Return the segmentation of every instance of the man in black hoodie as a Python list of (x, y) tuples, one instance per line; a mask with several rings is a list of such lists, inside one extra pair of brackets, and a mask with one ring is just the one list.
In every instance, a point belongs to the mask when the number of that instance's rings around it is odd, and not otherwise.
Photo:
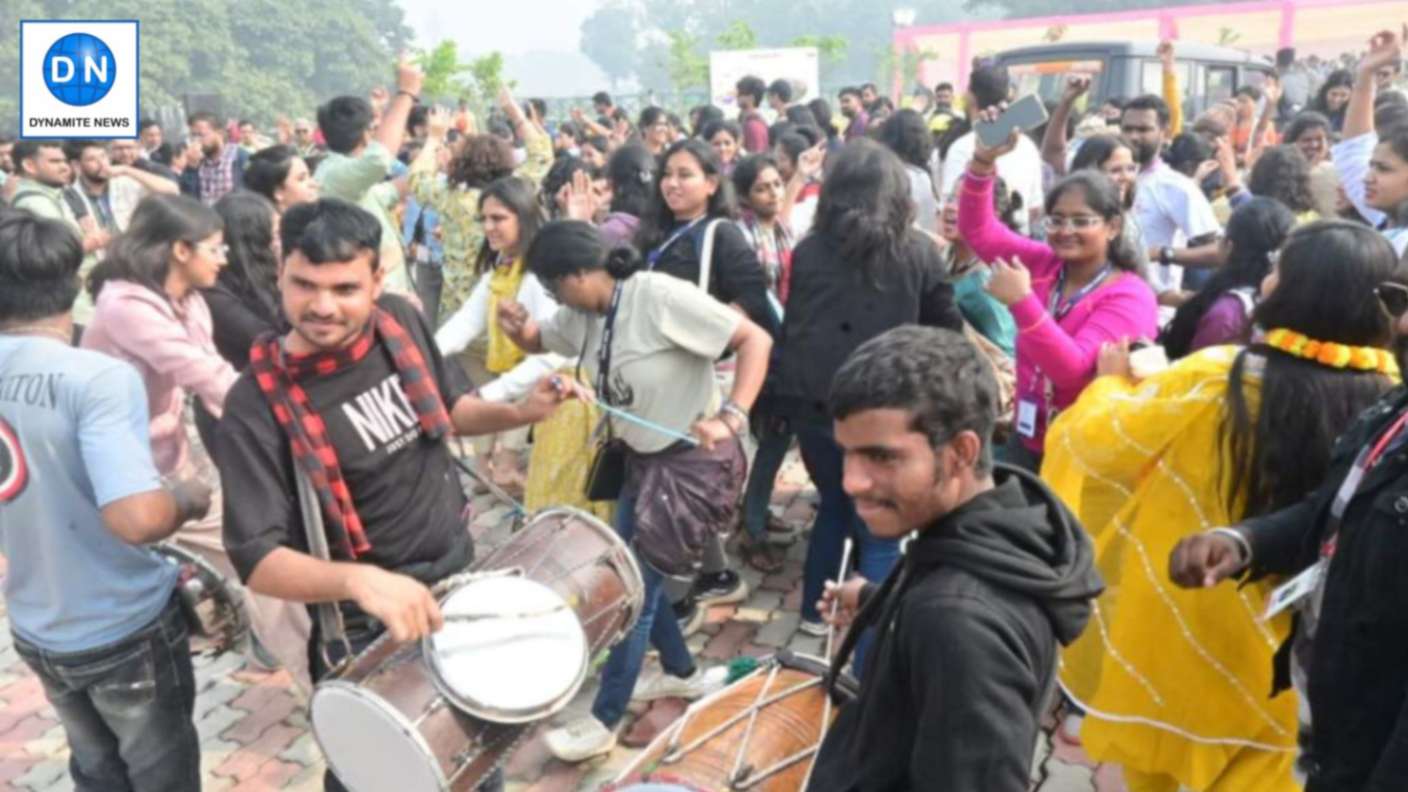
[(1038, 479), (1017, 469), (992, 465), (991, 438), (998, 407), (998, 387), (989, 365), (962, 335), (946, 330), (903, 325), (861, 345), (837, 373), (830, 396), (837, 440), (846, 453), (845, 488), (872, 532), (891, 539), (917, 532), (901, 563), (879, 587), (857, 580), (828, 588), (819, 607), (829, 617), (833, 600), (841, 610), (835, 622), (854, 623), (833, 667), (843, 667), (861, 630), (874, 628), (877, 637), (857, 699), (842, 707), (818, 754), (809, 789), (815, 792), (1027, 792), (1040, 718), (1053, 696), (1058, 648), (1082, 633), (1102, 584), (1093, 566), (1093, 550), (1076, 519)]

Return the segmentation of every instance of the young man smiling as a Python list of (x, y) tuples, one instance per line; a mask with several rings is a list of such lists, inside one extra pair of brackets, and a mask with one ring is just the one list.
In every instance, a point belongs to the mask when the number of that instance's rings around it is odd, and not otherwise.
[(866, 792), (885, 790), (982, 790), (986, 792), (1026, 792), (1040, 719), (1054, 692), (1058, 648), (1080, 635), (1091, 613), (1090, 601), (1104, 587), (1094, 569), (1092, 546), (1073, 516), (1036, 477), (1014, 468), (993, 466), (990, 443), (998, 405), (997, 385), (989, 364), (963, 335), (940, 329), (902, 325), (860, 346), (835, 376), (830, 398), (836, 439), (845, 452), (845, 487), (873, 534), (891, 539), (915, 535), (900, 565), (878, 587), (857, 579), (829, 587), (818, 606), (836, 625), (852, 624), (833, 668), (843, 668), (861, 632), (873, 628), (878, 638), (868, 657), (859, 696), (841, 709), (817, 756), (811, 791)]
[[(453, 384), (424, 319), (402, 297), (381, 294), (384, 271), (378, 264), (381, 225), (369, 212), (342, 200), (325, 199), (292, 207), (282, 216), (281, 241), (284, 258), (280, 281), (283, 309), (293, 328), (283, 338), (268, 334), (253, 343), (249, 368), (229, 391), (214, 453), (222, 474), (226, 507), (225, 540), (233, 565), (252, 591), (304, 603), (339, 602), (352, 651), (359, 652), (386, 631), (396, 641), (416, 640), (440, 629), (444, 622), (429, 586), (466, 568), (474, 558), (473, 544), (465, 525), (467, 505), (446, 441), (449, 434), (489, 433), (546, 418), (561, 398), (552, 378), (543, 379), (523, 404), (487, 403)], [(310, 554), (295, 484), (297, 474), (305, 474), (321, 508), (331, 560)], [(328, 672), (322, 651), (309, 648), (314, 678)], [(328, 790), (344, 789), (329, 773)], [(343, 652), (328, 646), (334, 664)]]

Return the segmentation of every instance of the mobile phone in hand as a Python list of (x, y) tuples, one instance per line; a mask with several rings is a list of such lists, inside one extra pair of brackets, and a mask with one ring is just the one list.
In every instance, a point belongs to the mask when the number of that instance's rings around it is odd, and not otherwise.
[(1044, 105), (1037, 94), (1030, 94), (1011, 104), (994, 122), (980, 122), (975, 125), (975, 133), (984, 146), (990, 148), (1000, 145), (1008, 138), (1013, 130), (1029, 131), (1039, 126), (1049, 118)]

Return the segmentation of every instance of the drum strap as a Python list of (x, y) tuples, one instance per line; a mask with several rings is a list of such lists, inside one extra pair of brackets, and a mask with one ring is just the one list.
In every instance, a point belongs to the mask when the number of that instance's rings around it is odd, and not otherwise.
[[(330, 548), (326, 534), (321, 505), (306, 472), (296, 463), (294, 467), (300, 510), (309, 552), (314, 557), (324, 561), (331, 561)], [(331, 661), (329, 646), (340, 643), (344, 649), (343, 663), (355, 656), (347, 636), (342, 614), (336, 602), (319, 602), (315, 606), (320, 638), (319, 650), (328, 670), (334, 669), (337, 665)]]

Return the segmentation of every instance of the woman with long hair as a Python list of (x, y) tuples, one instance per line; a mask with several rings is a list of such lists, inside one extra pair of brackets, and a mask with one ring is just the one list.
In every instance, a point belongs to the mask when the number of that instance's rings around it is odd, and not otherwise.
[(648, 106), (641, 111), (638, 122), (638, 128), (641, 142), (653, 155), (660, 156), (670, 144), (673, 139), (673, 132), (668, 115), (664, 109), (656, 106)]
[(743, 131), (735, 121), (720, 120), (707, 125), (703, 130), (702, 139), (713, 147), (720, 160), (725, 175), (731, 175), (738, 162), (743, 151)]
[(1148, 266), (1148, 250), (1137, 214), (1133, 210), (1137, 196), (1139, 167), (1134, 155), (1134, 147), (1120, 135), (1101, 134), (1092, 136), (1083, 141), (1071, 162), (1070, 169), (1072, 173), (1083, 170), (1097, 170), (1107, 176), (1119, 189), (1125, 213), (1122, 233), (1126, 247), (1134, 256), (1137, 270), (1144, 271)]
[(958, 228), (969, 245), (994, 271), (986, 289), (1009, 308), (1017, 324), (1017, 402), (1012, 440), (999, 451), (999, 459), (1035, 471), (1040, 468), (1045, 428), (1058, 411), (1070, 405), (1094, 376), (1100, 344), (1128, 339), (1151, 339), (1157, 334), (1157, 308), (1153, 292), (1142, 277), (1137, 258), (1124, 235), (1125, 212), (1122, 193), (1106, 175), (1089, 170), (1078, 171), (1058, 182), (1047, 194), (1044, 223), (1048, 242), (1031, 241), (1003, 226), (994, 215), (992, 195), (996, 161), (1015, 147), (1016, 135), (994, 149), (980, 145), (961, 184)]
[(1292, 506), (1323, 480), (1335, 438), (1399, 378), (1392, 350), (1394, 319), (1380, 294), (1404, 295), (1408, 272), (1387, 243), (1369, 228), (1333, 220), (1304, 226), (1292, 233), (1264, 285), (1252, 318), (1266, 336), (1248, 346), (1209, 347), (1139, 382), (1132, 375), (1126, 348), (1110, 343), (1101, 354), (1100, 376), (1051, 427), (1043, 475), (1094, 537), (1101, 575), (1112, 584), (1097, 602), (1097, 625), (1064, 651), (1061, 678), (1064, 689), (1087, 713), (1080, 734), (1086, 751), (1094, 760), (1122, 764), (1130, 792), (1160, 792), (1188, 788), (1213, 792), (1289, 792), (1300, 788), (1292, 776), (1298, 733), (1296, 695), (1266, 696), (1273, 686), (1273, 656), (1291, 628), (1289, 613), (1264, 621), (1259, 618), (1275, 580), (1188, 592), (1169, 584), (1164, 560), (1182, 537)]
[[(149, 432), (155, 464), (164, 477), (180, 479), (200, 478), (213, 489), (212, 508), (203, 520), (185, 525), (173, 536), (176, 542), (200, 554), (224, 574), (230, 586), (238, 580), (224, 548), (219, 476), (196, 429), (196, 417), (187, 399), (199, 400), (199, 408), (217, 421), (222, 414), (226, 395), (239, 373), (216, 351), (210, 310), (200, 291), (215, 286), (227, 260), (221, 215), (188, 196), (154, 195), (140, 203), (126, 232), (113, 241), (104, 259), (94, 270), (88, 284), (96, 306), (94, 318), (83, 335), (81, 345), (128, 362), (140, 373), (146, 387), (150, 417)], [(295, 680), (307, 691), (312, 686), (307, 673), (308, 616), (303, 605), (247, 593), (256, 644), (248, 652), (256, 665), (272, 665), (257, 647), (265, 648), (293, 674)]]
[(221, 270), (214, 285), (201, 291), (212, 315), (214, 344), (219, 354), (240, 372), (247, 366), (250, 347), (255, 339), (266, 332), (282, 330), (283, 324), (277, 280), (279, 267), (276, 248), (278, 213), (274, 204), (260, 194), (246, 190), (237, 190), (221, 198), (214, 207), (225, 228), (226, 264)]
[(299, 203), (312, 202), (318, 199), (319, 189), (306, 162), (292, 146), (280, 144), (261, 149), (250, 156), (244, 172), (243, 186), (269, 200), (281, 215), (288, 207)]
[[(533, 184), (512, 175), (493, 182), (479, 193), (479, 209), (484, 238), (475, 261), (476, 286), (459, 310), (442, 324), (434, 339), (444, 355), (459, 355), (481, 336), (487, 339), (485, 366), (488, 377), (470, 378), (476, 382), (494, 379), (481, 389), (481, 397), (491, 401), (509, 401), (523, 396), (541, 376), (561, 364), (561, 360), (529, 357), (501, 330), (495, 318), (501, 301), (510, 300), (525, 305), (534, 317), (548, 317), (557, 310), (557, 303), (525, 267), (524, 253), (546, 220)], [(527, 428), (473, 438), (475, 449), (489, 457), (494, 481), (511, 492), (524, 488), (520, 456), (527, 443)]]
[[(1010, 359), (1015, 356), (1016, 326), (1009, 309), (985, 289), (993, 273), (988, 264), (979, 258), (963, 238), (958, 225), (958, 197), (950, 196), (940, 215), (939, 235), (947, 244), (944, 254), (949, 276), (955, 290), (955, 300), (966, 322)], [(1015, 231), (1020, 227), (1018, 217), (1022, 209), (1020, 196), (1010, 190), (999, 177), (994, 186), (994, 212), (1003, 225)]]
[[(480, 192), (491, 184), (510, 175), (517, 176), (534, 185), (541, 183), (553, 161), (552, 141), (546, 133), (524, 115), (517, 103), (504, 93), (499, 102), (527, 154), (524, 161), (516, 166), (513, 148), (507, 141), (492, 134), (469, 134), (456, 142), (443, 173), (440, 163), (451, 121), (450, 114), (440, 109), (433, 109), (427, 116), (427, 137), (423, 148), (410, 165), (409, 184), (412, 195), (419, 204), (438, 213), (444, 253), (443, 282), (438, 316), (443, 320), (455, 314), (476, 286), (480, 272), (475, 265), (484, 244), (484, 229), (479, 217)], [(483, 361), (481, 348), (471, 351), (470, 357)]]
[(606, 166), (606, 177), (611, 190), (611, 197), (606, 214), (599, 226), (605, 240), (612, 247), (629, 245), (639, 230), (642, 217), (646, 214), (651, 203), (657, 165), (656, 160), (644, 147), (636, 143), (627, 143), (614, 151)]
[(1295, 226), (1295, 217), (1285, 205), (1269, 198), (1256, 197), (1245, 203), (1233, 213), (1221, 242), (1227, 259), (1204, 286), (1179, 308), (1159, 339), (1169, 359), (1179, 359), (1206, 347), (1224, 344), (1243, 344), (1250, 341), (1252, 328), (1251, 319), (1262, 283), (1272, 269), (1272, 257), (1280, 248)]
[[(678, 277), (642, 270), (638, 254), (626, 247), (608, 251), (594, 226), (576, 221), (550, 222), (528, 250), (529, 271), (560, 299), (563, 307), (545, 321), (534, 321), (523, 306), (507, 306), (501, 316), (506, 328), (524, 349), (581, 357), (585, 377), (596, 383), (598, 398), (608, 406), (634, 414), (642, 423), (610, 418), (611, 433), (620, 444), (626, 471), (616, 512), (615, 528), (637, 555), (645, 586), (642, 610), (631, 632), (610, 652), (590, 714), (546, 734), (548, 749), (562, 761), (578, 762), (610, 751), (616, 743), (614, 732), (630, 701), (669, 697), (699, 698), (725, 683), (724, 667), (707, 673), (696, 664), (670, 609), (664, 587), (665, 575), (681, 575), (700, 562), (707, 535), (731, 523), (743, 482), (745, 464), (739, 435), (747, 431), (747, 416), (765, 377), (772, 342), (765, 330)], [(731, 351), (737, 358), (737, 376), (724, 399), (714, 375), (714, 360)], [(659, 651), (662, 674), (639, 678), (649, 644)], [(661, 541), (662, 531), (678, 541)]]
[(1283, 144), (1265, 148), (1251, 170), (1248, 180), (1248, 189), (1252, 195), (1272, 199), (1287, 207), (1295, 216), (1297, 225), (1321, 219), (1316, 209), (1311, 190), (1311, 173), (1310, 164), (1297, 146)]
[[(635, 241), (649, 271), (664, 273), (697, 285), (721, 303), (736, 306), (754, 323), (773, 333), (778, 321), (768, 300), (765, 274), (754, 251), (735, 222), (737, 212), (731, 185), (713, 148), (698, 139), (689, 139), (673, 144), (664, 151), (651, 200)], [(675, 590), (676, 614), (690, 633), (701, 625), (708, 605), (738, 602), (747, 596), (747, 583), (729, 567), (722, 543), (716, 539), (706, 545), (706, 555), (697, 581), (689, 591)], [(727, 389), (734, 362), (725, 360), (719, 366), (719, 376)]]
[(1282, 139), (1285, 144), (1296, 146), (1307, 160), (1311, 170), (1310, 183), (1311, 194), (1315, 209), (1323, 219), (1336, 216), (1339, 188), (1338, 177), (1330, 157), (1331, 146), (1334, 133), (1328, 118), (1318, 112), (1305, 111), (1298, 114), (1286, 125)]
[(871, 581), (883, 580), (898, 557), (898, 543), (873, 537), (843, 485), (843, 454), (835, 439), (824, 397), (843, 361), (859, 345), (898, 325), (914, 323), (961, 331), (962, 323), (936, 242), (912, 226), (915, 212), (907, 170), (894, 153), (873, 140), (853, 140), (834, 155), (824, 183), (813, 230), (794, 250), (791, 281), (774, 386), (778, 407), (798, 436), (803, 460), (820, 499), (804, 566), (801, 630), (817, 636), (826, 629), (816, 609), (824, 581), (835, 577), (845, 540), (854, 539), (858, 572)]
[(1308, 109), (1327, 117), (1332, 132), (1338, 133), (1342, 131), (1345, 123), (1347, 108), (1354, 82), (1354, 73), (1347, 69), (1340, 69), (1330, 73), (1310, 104)]
[(1377, 70), (1386, 66), (1396, 66), (1401, 60), (1402, 44), (1395, 33), (1381, 33), (1370, 42), (1369, 52), (1361, 59), (1344, 114), (1343, 140), (1334, 147), (1332, 157), (1344, 194), (1359, 215), (1384, 234), (1400, 256), (1408, 252), (1408, 186), (1408, 123), (1376, 130)]

